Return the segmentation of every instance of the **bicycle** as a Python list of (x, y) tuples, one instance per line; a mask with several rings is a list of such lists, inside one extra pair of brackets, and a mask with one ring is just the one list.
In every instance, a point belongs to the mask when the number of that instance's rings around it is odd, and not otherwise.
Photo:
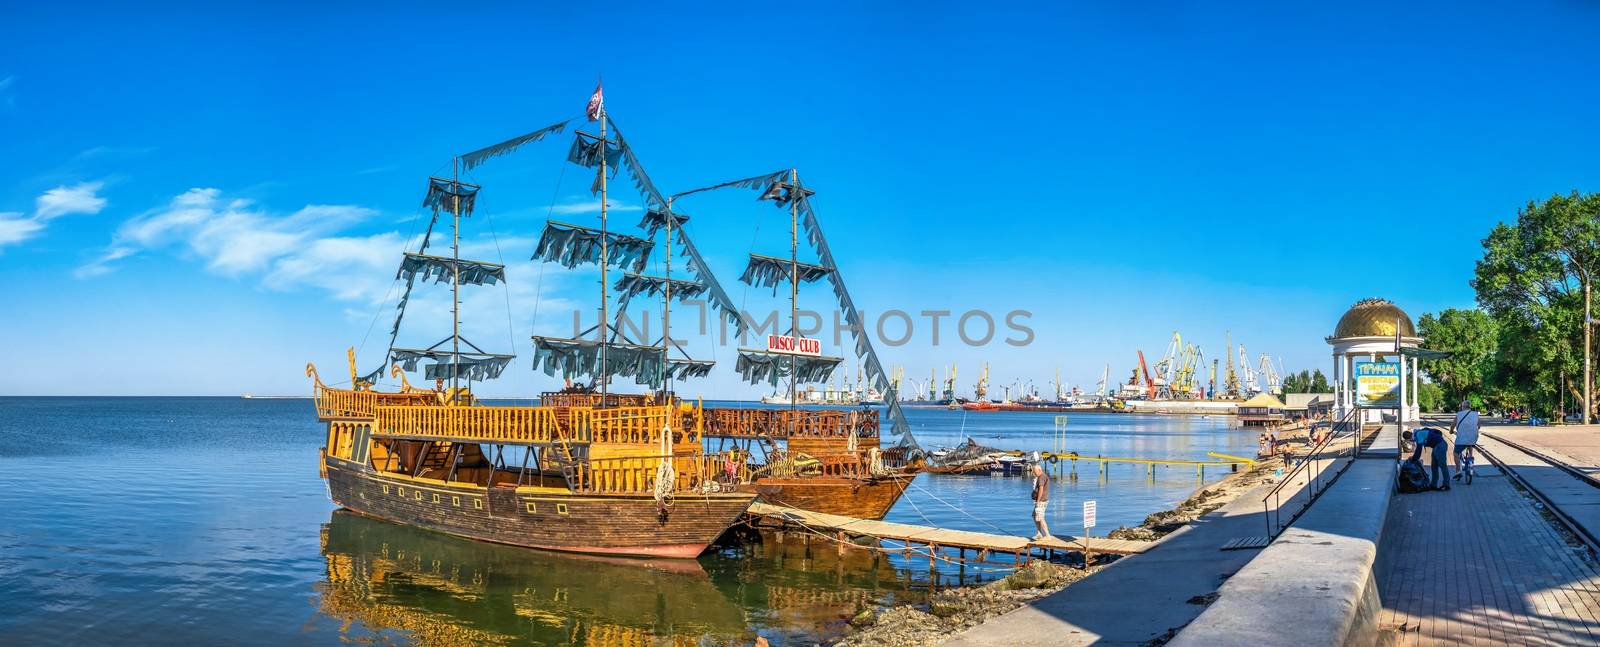
[(1463, 447), (1460, 457), (1459, 475), (1462, 482), (1467, 485), (1471, 485), (1475, 472), (1474, 465), (1475, 463), (1473, 446)]

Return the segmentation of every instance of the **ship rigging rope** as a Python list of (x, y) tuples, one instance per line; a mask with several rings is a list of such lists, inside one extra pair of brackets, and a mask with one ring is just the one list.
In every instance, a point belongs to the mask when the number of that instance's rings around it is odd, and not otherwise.
[[(364, 350), (376, 322), (389, 303), (399, 285), (400, 280), (397, 275), (395, 280), (391, 281), (383, 300), (373, 307), (373, 315), (357, 349), (358, 354)], [(414, 212), (402, 252), (410, 249), (412, 245), (420, 240), (421, 229), (420, 225), (424, 211), (419, 206)], [(389, 362), (388, 349), (386, 349), (383, 361), (386, 366)], [(387, 375), (387, 370), (381, 372)]]
[[(508, 338), (510, 352), (515, 353), (516, 345), (514, 327), (514, 318), (510, 298), (510, 284), (508, 280), (502, 285), (507, 314)], [(507, 266), (499, 243), (496, 229), (494, 225), (491, 210), (485, 209), (484, 214), (491, 233), (491, 238), (494, 243), (497, 257), (502, 267)]]
[[(538, 315), (542, 298), (542, 284), (546, 263), (542, 262), (538, 264), (539, 269), (534, 292), (535, 300), (530, 323), (530, 329), (538, 331)], [(551, 199), (547, 207), (546, 221), (553, 215), (553, 209), (559, 197), (562, 184), (563, 185), (567, 164), (559, 164), (560, 168)], [(537, 358), (529, 361), (535, 362), (533, 368), (537, 370)], [(533, 243), (537, 249), (538, 240), (536, 239)]]
[(664, 509), (673, 506), (676, 475), (672, 463), (672, 431), (670, 425), (664, 425), (662, 430), (661, 453), (662, 457), (658, 465), (654, 487), (654, 497), (660, 507)]

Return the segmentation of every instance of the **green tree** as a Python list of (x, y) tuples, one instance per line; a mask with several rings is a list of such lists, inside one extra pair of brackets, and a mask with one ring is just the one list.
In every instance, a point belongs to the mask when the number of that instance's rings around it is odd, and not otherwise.
[(1583, 313), (1584, 295), (1600, 271), (1600, 194), (1582, 195), (1575, 191), (1568, 195), (1554, 195), (1542, 202), (1530, 202), (1518, 212), (1515, 224), (1497, 224), (1483, 241), (1484, 255), (1475, 267), (1473, 285), (1480, 305), (1493, 317), (1499, 329), (1499, 356), (1493, 376), (1495, 391), (1487, 401), (1499, 399), (1508, 406), (1529, 406), (1544, 412), (1556, 410), (1567, 389), (1582, 394)]
[(1297, 373), (1289, 373), (1283, 379), (1281, 385), (1283, 393), (1324, 393), (1331, 392), (1332, 388), (1323, 373), (1318, 369), (1314, 371), (1304, 370)]
[(1447, 309), (1437, 315), (1425, 313), (1419, 320), (1419, 330), (1428, 348), (1451, 352), (1450, 358), (1422, 360), (1420, 366), (1429, 379), (1442, 389), (1441, 396), (1454, 403), (1471, 394), (1483, 395), (1481, 389), (1496, 369), (1495, 356), (1499, 341), (1496, 322), (1482, 310)]
[(1325, 375), (1317, 368), (1309, 378), (1308, 392), (1313, 393), (1331, 393), (1333, 389)]
[(1443, 411), (1446, 403), (1444, 391), (1440, 385), (1430, 382), (1420, 383), (1417, 397), (1418, 403), (1422, 410), (1430, 412), (1438, 412)]
[(1305, 393), (1309, 379), (1307, 371), (1302, 371), (1298, 373), (1290, 373), (1284, 377), (1281, 385), (1284, 394), (1295, 393)]

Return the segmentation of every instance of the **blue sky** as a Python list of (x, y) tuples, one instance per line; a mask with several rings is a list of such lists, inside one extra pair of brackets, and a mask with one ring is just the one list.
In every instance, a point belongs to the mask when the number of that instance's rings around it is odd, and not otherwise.
[[(1066, 380), (1092, 387), (1106, 363), (1123, 380), (1140, 350), (1159, 356), (1175, 329), (1217, 357), (1225, 335), (1294, 369), (1329, 365), (1323, 340), (1344, 308), (1364, 296), (1388, 296), (1413, 315), (1474, 302), (1468, 281), (1485, 231), (1532, 197), (1597, 188), (1595, 4), (1564, 3), (1292, 6), (854, 3), (763, 12), (742, 3), (665, 11), (648, 4), (495, 4), (448, 10), (420, 2), (375, 6), (9, 3), (0, 38), (0, 269), (11, 370), (0, 373), (0, 394), (173, 394), (304, 393), (306, 360), (337, 382), (346, 346), (361, 346), (364, 370), (381, 355), (394, 298), (390, 276), (416, 224), (426, 176), (447, 172), (451, 156), (578, 114), (601, 73), (610, 109), (659, 186), (670, 192), (792, 166), (800, 169), (855, 298), (865, 310), (1029, 310), (1036, 339), (1025, 348), (955, 344), (948, 319), (935, 349), (921, 317), (911, 344), (878, 351), (918, 380), (934, 365), (959, 364), (963, 384), (988, 360), (994, 382)], [(583, 170), (562, 164), (566, 135), (480, 167), (470, 178), (485, 185), (482, 212), (463, 227), (467, 251), (511, 265), (511, 284), (470, 294), (468, 334), (485, 346), (529, 356), (528, 330), (569, 333), (572, 309), (592, 306), (595, 276), (527, 262), (544, 218), (593, 223)], [(787, 218), (741, 194), (686, 200), (691, 233), (737, 301), (762, 309), (779, 303), (736, 281), (746, 252), (787, 253)], [(755, 395), (763, 389), (737, 386), (732, 351), (674, 327), (696, 353), (722, 362), (715, 376), (680, 388), (686, 394)], [(444, 301), (424, 294), (401, 342), (445, 336)], [(527, 395), (553, 383), (520, 359), (486, 394)], [(618, 192), (617, 223), (636, 222), (638, 195)], [(801, 305), (827, 309), (832, 294), (822, 286), (804, 291)]]

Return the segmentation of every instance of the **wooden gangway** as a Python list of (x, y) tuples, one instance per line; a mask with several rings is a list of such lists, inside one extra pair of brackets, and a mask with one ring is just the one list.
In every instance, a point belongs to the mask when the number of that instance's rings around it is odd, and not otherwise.
[[(857, 518), (809, 511), (757, 502), (750, 507), (748, 514), (763, 523), (782, 526), (797, 526), (813, 532), (831, 534), (837, 539), (868, 538), (896, 541), (908, 546), (920, 544), (930, 549), (930, 556), (942, 550), (956, 550), (957, 558), (965, 562), (969, 551), (974, 553), (973, 561), (988, 562), (996, 555), (1011, 555), (1015, 564), (1024, 564), (1038, 554), (1048, 555), (1053, 552), (1084, 551), (1084, 539), (1080, 537), (1058, 536), (1036, 541), (1024, 537), (949, 529)], [(1090, 538), (1087, 545), (1090, 552), (1129, 555), (1143, 553), (1153, 547), (1156, 542)]]

